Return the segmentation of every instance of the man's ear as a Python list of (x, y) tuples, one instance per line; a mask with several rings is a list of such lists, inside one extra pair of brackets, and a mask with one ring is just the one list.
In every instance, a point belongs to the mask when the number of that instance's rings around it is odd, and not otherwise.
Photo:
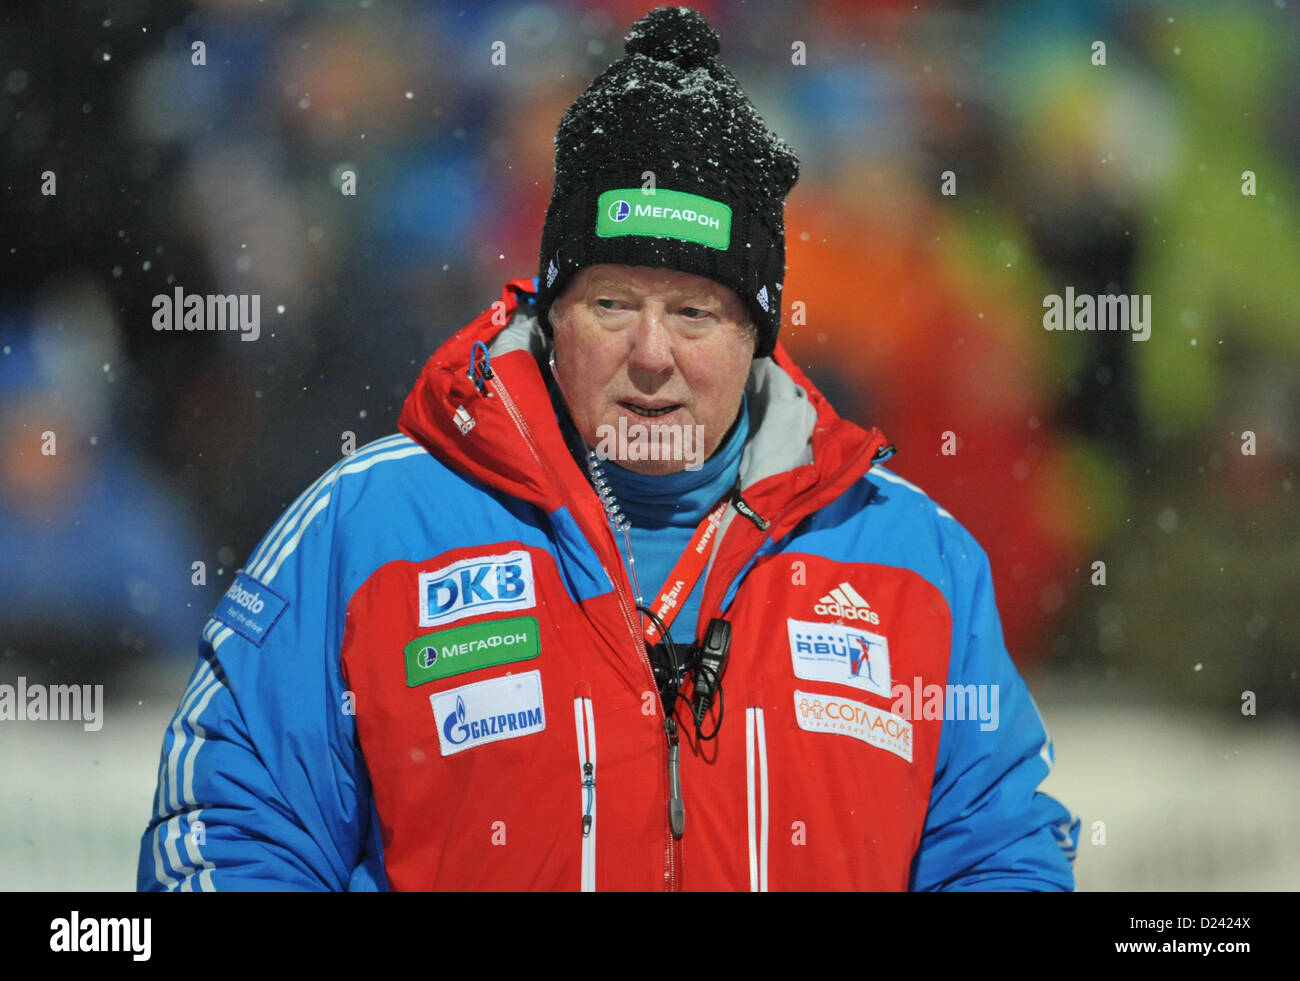
[(560, 394), (566, 408), (572, 418), (573, 411), (571, 402), (558, 373), (556, 362), (556, 350), (554, 338), (552, 336), (549, 352), (547, 353), (550, 374)]

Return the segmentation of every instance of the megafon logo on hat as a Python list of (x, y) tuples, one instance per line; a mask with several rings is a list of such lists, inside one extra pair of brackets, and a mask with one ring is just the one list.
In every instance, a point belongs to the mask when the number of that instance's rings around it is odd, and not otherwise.
[(602, 192), (597, 201), (596, 233), (599, 238), (632, 235), (670, 238), (696, 242), (721, 251), (729, 248), (732, 211), (726, 204), (694, 194), (660, 188), (652, 195), (642, 194), (639, 188), (622, 188)]

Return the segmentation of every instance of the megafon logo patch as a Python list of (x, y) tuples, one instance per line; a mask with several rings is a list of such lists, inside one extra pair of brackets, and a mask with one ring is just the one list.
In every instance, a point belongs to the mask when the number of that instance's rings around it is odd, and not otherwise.
[(405, 646), (404, 653), (408, 686), (413, 687), (456, 674), (537, 657), (540, 652), (538, 621), (533, 617), (516, 617), (504, 619), (494, 619), (464, 626), (441, 630), (412, 640)]
[(420, 626), (426, 627), (442, 625), (484, 613), (528, 609), (535, 605), (534, 577), (530, 554), (522, 549), (504, 554), (468, 558), (433, 572), (421, 573), (419, 579)]
[(729, 249), (732, 211), (725, 203), (694, 194), (659, 187), (651, 195), (643, 194), (640, 188), (615, 188), (601, 193), (597, 200), (596, 235), (601, 238), (633, 235), (670, 238), (695, 242), (723, 251)]
[(854, 687), (887, 698), (891, 697), (890, 670), (888, 644), (886, 636), (846, 625), (787, 619), (788, 631), (794, 674), (801, 679), (837, 683)]
[(492, 679), (429, 695), (438, 729), (441, 755), (445, 757), (482, 745), (506, 739), (516, 738), (545, 730), (545, 720), (540, 671), (534, 671)]

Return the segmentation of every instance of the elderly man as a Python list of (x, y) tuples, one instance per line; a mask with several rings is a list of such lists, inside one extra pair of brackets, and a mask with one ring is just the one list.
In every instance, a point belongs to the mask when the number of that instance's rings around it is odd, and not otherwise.
[(250, 558), (204, 630), (199, 666), (165, 737), (156, 807), (139, 856), (142, 889), (1069, 889), (1076, 822), (1037, 786), (1052, 764), (1050, 739), (1003, 645), (986, 556), (952, 516), (881, 466), (886, 439), (841, 419), (777, 344), (784, 249), (783, 203), (798, 174), (794, 153), (768, 130), (718, 57), (718, 36), (696, 12), (681, 7), (654, 10), (631, 29), (625, 51), (563, 116), (537, 280), (520, 279), (432, 356), (400, 415), (401, 434), (370, 445), (330, 469), (282, 516)]

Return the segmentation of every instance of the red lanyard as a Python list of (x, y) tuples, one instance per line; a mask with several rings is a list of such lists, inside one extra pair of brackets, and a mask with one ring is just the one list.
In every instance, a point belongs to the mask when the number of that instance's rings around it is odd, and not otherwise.
[[(651, 608), (663, 624), (664, 630), (668, 631), (681, 606), (693, 591), (708, 562), (713, 538), (717, 532), (731, 498), (728, 493), (703, 520), (697, 528), (690, 544), (675, 565), (657, 599)], [(660, 638), (659, 630), (654, 620), (647, 618), (645, 633), (647, 646), (658, 642)]]

